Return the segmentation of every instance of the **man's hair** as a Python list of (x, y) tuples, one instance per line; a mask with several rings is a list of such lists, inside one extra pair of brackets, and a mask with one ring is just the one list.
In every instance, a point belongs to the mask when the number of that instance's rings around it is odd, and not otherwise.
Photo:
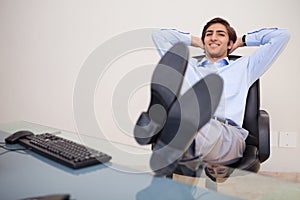
[(215, 18), (207, 22), (207, 23), (204, 27), (202, 33), (201, 39), (204, 44), (204, 40), (206, 33), (207, 29), (212, 25), (218, 23), (219, 23), (225, 26), (229, 36), (229, 42), (232, 41), (234, 42), (232, 43), (235, 43), (237, 39), (237, 36), (235, 31), (233, 27), (231, 27), (229, 23), (226, 20), (219, 17)]

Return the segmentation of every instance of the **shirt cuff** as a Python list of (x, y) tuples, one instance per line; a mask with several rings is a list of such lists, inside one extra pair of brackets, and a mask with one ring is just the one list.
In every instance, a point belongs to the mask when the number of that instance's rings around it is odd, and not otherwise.
[(248, 46), (259, 46), (264, 44), (264, 43), (263, 39), (265, 35), (275, 30), (277, 30), (277, 28), (265, 28), (255, 31), (247, 33), (247, 34), (245, 38), (245, 44)]

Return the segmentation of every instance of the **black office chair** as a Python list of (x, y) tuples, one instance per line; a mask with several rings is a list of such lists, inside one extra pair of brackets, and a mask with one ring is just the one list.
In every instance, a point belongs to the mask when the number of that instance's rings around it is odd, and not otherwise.
[[(242, 158), (235, 163), (228, 165), (230, 167), (248, 171), (253, 172), (258, 172), (260, 168), (261, 163), (268, 159), (270, 155), (270, 128), (269, 117), (268, 113), (264, 110), (260, 110), (260, 99), (259, 80), (257, 80), (250, 88), (248, 92), (246, 107), (243, 124), (243, 128), (249, 131), (249, 135), (246, 140), (246, 148)], [(179, 165), (173, 173), (191, 176), (198, 176), (196, 170), (192, 171), (183, 165)], [(240, 56), (234, 55), (230, 55), (229, 58), (231, 60), (235, 60), (241, 57)], [(200, 61), (205, 55), (194, 57)], [(173, 177), (171, 175), (167, 177)]]

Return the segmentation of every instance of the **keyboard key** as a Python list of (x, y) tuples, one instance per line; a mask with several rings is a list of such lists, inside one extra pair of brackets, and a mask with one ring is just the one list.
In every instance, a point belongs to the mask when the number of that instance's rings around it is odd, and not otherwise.
[(85, 147), (85, 146), (67, 139), (54, 135), (48, 133), (38, 134), (39, 135), (28, 136), (19, 140), (19, 143), (24, 146), (28, 147), (35, 152), (55, 161), (64, 165), (72, 168), (77, 169), (97, 164), (108, 162), (112, 157), (107, 154), (91, 148)]

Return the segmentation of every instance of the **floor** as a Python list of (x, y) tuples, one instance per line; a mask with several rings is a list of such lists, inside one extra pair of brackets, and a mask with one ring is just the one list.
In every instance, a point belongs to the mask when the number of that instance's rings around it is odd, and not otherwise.
[(282, 179), (294, 182), (300, 183), (300, 173), (286, 172), (274, 172), (260, 171), (259, 174), (260, 174), (273, 177)]

